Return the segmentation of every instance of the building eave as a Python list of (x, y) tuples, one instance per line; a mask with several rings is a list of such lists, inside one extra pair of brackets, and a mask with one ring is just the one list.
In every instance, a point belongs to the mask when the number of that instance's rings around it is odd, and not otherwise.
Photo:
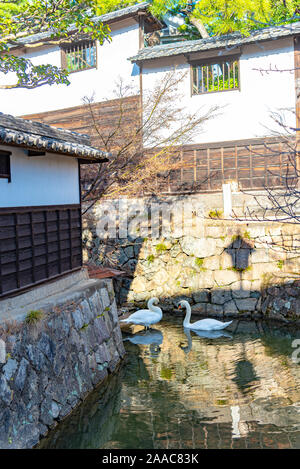
[[(96, 24), (100, 22), (104, 24), (114, 24), (125, 19), (132, 18), (138, 21), (138, 17), (141, 13), (145, 15), (149, 22), (153, 24), (153, 29), (161, 29), (164, 25), (161, 21), (152, 15), (149, 10), (149, 5), (148, 1), (125, 8), (108, 13), (103, 15), (97, 16), (92, 17), (91, 20)], [(19, 44), (11, 45), (11, 49), (18, 49), (26, 46), (26, 44), (32, 44), (36, 43), (43, 42), (51, 41), (51, 29), (46, 31), (42, 32), (28, 36), (23, 37), (18, 39)], [(67, 30), (67, 34), (70, 35), (74, 34), (77, 30), (76, 30), (75, 26), (70, 26)]]
[(94, 162), (101, 162), (108, 161), (110, 154), (93, 147), (90, 144), (89, 136), (83, 134), (55, 128), (48, 125), (0, 113), (0, 145), (4, 145), (25, 148), (30, 150), (41, 151), (74, 157), (83, 160)]
[(207, 51), (216, 51), (221, 49), (229, 51), (236, 47), (269, 41), (273, 41), (300, 35), (300, 21), (286, 25), (266, 28), (252, 32), (249, 36), (242, 36), (240, 33), (236, 33), (224, 36), (212, 37), (198, 40), (173, 42), (170, 44), (157, 45), (152, 47), (147, 47), (139, 51), (138, 54), (127, 59), (134, 63), (141, 64), (147, 61), (158, 59), (162, 59), (170, 57), (183, 56), (187, 56), (191, 54)]

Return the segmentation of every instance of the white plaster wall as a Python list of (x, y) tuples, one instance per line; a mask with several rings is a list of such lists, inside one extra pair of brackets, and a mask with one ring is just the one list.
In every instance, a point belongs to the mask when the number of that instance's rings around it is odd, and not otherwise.
[(240, 77), (241, 89), (227, 92), (211, 93), (195, 96), (191, 96), (190, 81), (190, 68), (184, 58), (178, 58), (160, 59), (143, 66), (143, 90), (145, 97), (157, 82), (161, 82), (166, 74), (176, 66), (176, 74), (186, 71), (186, 75), (180, 85), (178, 102), (174, 105), (179, 105), (192, 112), (197, 111), (203, 113), (207, 112), (212, 106), (219, 106), (218, 115), (204, 124), (202, 131), (197, 133), (191, 143), (204, 143), (253, 138), (269, 135), (278, 128), (270, 116), (270, 112), (278, 112), (285, 115), (286, 121), (295, 127), (295, 115), (282, 109), (295, 109), (295, 80), (293, 72), (275, 72), (262, 75), (257, 69), (267, 69), (271, 66), (280, 69), (294, 69), (294, 51), (292, 38), (278, 41), (269, 42), (262, 44), (244, 46), (240, 60)]
[(44, 156), (36, 157), (28, 157), (25, 149), (4, 146), (0, 146), (0, 150), (7, 150), (12, 152), (11, 159), (11, 183), (8, 183), (7, 179), (0, 179), (0, 207), (37, 206), (48, 205), (79, 204), (79, 196), (78, 163), (76, 158), (52, 154), (48, 153)]
[[(112, 26), (111, 42), (106, 41), (103, 45), (97, 44), (97, 68), (69, 74), (70, 85), (45, 85), (39, 88), (28, 90), (24, 89), (0, 90), (0, 111), (14, 115), (23, 115), (65, 108), (83, 104), (83, 98), (93, 96), (96, 102), (116, 98), (115, 93), (120, 76), (123, 80), (125, 85), (131, 87), (131, 94), (137, 94), (139, 90), (139, 68), (126, 59), (137, 53), (139, 46), (139, 30), (137, 22), (130, 19), (121, 21)], [(61, 56), (59, 47), (53, 47), (27, 52), (24, 56), (31, 59), (33, 64), (49, 64), (61, 67)], [(14, 75), (0, 75), (0, 84), (15, 83)]]

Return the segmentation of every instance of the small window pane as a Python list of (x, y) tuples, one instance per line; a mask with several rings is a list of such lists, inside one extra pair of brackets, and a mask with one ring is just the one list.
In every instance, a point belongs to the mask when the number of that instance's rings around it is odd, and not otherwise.
[(70, 46), (64, 49), (66, 69), (70, 72), (83, 70), (93, 68), (96, 66), (96, 44), (92, 41), (87, 42)]
[(194, 65), (192, 68), (192, 94), (198, 94), (212, 92), (216, 92), (232, 90), (239, 88), (239, 73), (238, 60), (226, 60), (210, 64), (204, 64)]
[(10, 153), (5, 153), (0, 152), (0, 178), (7, 178), (9, 181), (10, 182), (11, 175), (10, 174)]

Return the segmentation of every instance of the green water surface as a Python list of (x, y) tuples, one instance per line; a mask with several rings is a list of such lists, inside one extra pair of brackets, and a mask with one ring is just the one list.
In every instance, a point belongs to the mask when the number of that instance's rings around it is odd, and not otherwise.
[(132, 327), (124, 337), (133, 341), (125, 340), (127, 355), (119, 369), (103, 383), (66, 419), (61, 423), (40, 443), (39, 448), (171, 449), (202, 448), (300, 448), (300, 366), (291, 356), (295, 350), (293, 341), (300, 336), (289, 329), (265, 323), (233, 322), (223, 335), (207, 337), (183, 330), (181, 318), (166, 316), (163, 321), (155, 326), (155, 330), (146, 334), (140, 326)]

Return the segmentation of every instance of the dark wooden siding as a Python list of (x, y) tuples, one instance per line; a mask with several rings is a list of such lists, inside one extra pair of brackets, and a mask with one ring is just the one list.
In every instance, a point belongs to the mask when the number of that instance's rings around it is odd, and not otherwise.
[(234, 181), (238, 182), (239, 188), (247, 190), (259, 190), (265, 187), (281, 187), (283, 183), (289, 161), (291, 146), (286, 145), (275, 138), (255, 139), (240, 141), (223, 142), (211, 144), (191, 145), (184, 147), (179, 157), (181, 161), (181, 168), (173, 171), (163, 183), (158, 177), (158, 182), (161, 186), (161, 191), (167, 193), (183, 193), (187, 192), (200, 193), (221, 191), (223, 183)]
[(60, 275), (80, 268), (82, 264), (81, 223), (81, 214), (80, 205), (63, 206), (0, 208), (0, 297), (34, 285), (46, 280), (54, 278)]
[(105, 149), (95, 127), (95, 122), (104, 137), (110, 134), (113, 129), (119, 128), (120, 124), (120, 115), (122, 112), (121, 124), (123, 132), (119, 132), (121, 142), (122, 140), (122, 133), (126, 135), (126, 129), (131, 127), (135, 128), (140, 125), (141, 112), (140, 101), (140, 96), (136, 95), (130, 97), (105, 101), (91, 104), (91, 108), (89, 105), (84, 105), (52, 111), (22, 116), (26, 119), (42, 122), (53, 126), (89, 135), (91, 138), (91, 143), (103, 150)]

